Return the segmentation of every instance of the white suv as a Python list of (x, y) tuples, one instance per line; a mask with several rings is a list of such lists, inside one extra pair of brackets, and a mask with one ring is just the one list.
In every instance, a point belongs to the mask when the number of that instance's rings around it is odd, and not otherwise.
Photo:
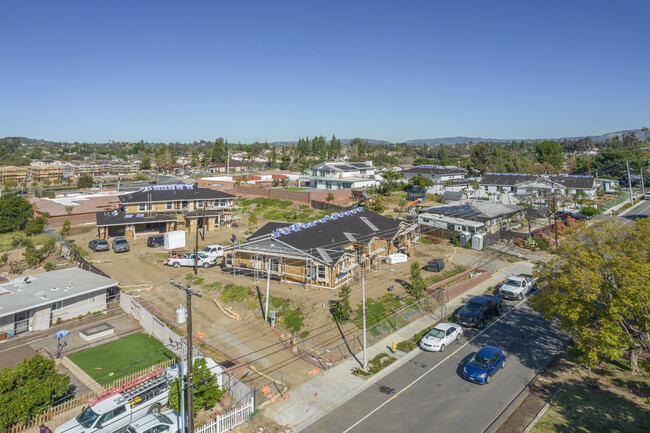
[(180, 415), (172, 410), (170, 410), (160, 414), (149, 414), (131, 423), (126, 429), (124, 433), (176, 433), (181, 431), (181, 422)]

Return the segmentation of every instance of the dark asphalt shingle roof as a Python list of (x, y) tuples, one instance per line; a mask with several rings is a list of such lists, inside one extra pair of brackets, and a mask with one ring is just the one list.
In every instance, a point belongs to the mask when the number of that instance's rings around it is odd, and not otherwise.
[(217, 199), (228, 198), (235, 198), (236, 196), (220, 191), (208, 188), (196, 187), (188, 189), (160, 190), (156, 190), (152, 189), (144, 191), (140, 191), (121, 195), (119, 198), (122, 203), (166, 202), (168, 201), (187, 200)]
[(546, 178), (561, 185), (566, 188), (575, 189), (589, 189), (594, 187), (595, 182), (595, 178), (591, 176), (557, 175), (512, 174), (494, 173), (487, 173), (480, 182), (480, 185), (513, 186), (526, 182), (538, 180), (542, 180)]
[[(316, 223), (314, 227), (303, 228), (299, 231), (293, 231), (288, 234), (282, 234), (277, 240), (305, 253), (317, 257), (323, 257), (316, 249), (323, 249), (335, 264), (346, 252), (343, 248), (353, 243), (353, 239), (359, 243), (367, 243), (373, 238), (391, 239), (399, 232), (401, 221), (383, 216), (369, 211), (362, 211), (357, 213), (320, 223)], [(267, 235), (272, 233), (277, 229), (292, 226), (288, 223), (282, 223), (272, 222), (267, 224), (250, 236), (244, 245), (253, 243)]]
[(163, 222), (169, 222), (176, 221), (175, 217), (171, 215), (158, 213), (126, 213), (120, 210), (110, 210), (112, 211), (96, 212), (96, 220), (97, 226), (112, 226), (130, 224), (152, 223)]

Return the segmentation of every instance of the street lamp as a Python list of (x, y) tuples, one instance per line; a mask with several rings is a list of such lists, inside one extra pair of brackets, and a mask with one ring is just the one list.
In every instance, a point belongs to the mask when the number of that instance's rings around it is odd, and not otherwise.
[(61, 354), (62, 349), (66, 346), (67, 346), (67, 342), (62, 342), (61, 339), (65, 337), (69, 334), (69, 330), (62, 330), (55, 333), (54, 336), (57, 340), (57, 352), (56, 359), (59, 359)]

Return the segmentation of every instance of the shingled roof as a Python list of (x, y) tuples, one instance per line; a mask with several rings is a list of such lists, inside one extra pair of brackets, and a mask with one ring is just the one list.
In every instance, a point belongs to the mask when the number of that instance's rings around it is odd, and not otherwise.
[(368, 211), (357, 211), (350, 215), (333, 218), (323, 222), (317, 222), (311, 227), (303, 225), (299, 230), (273, 237), (272, 233), (281, 228), (289, 228), (291, 224), (274, 222), (268, 223), (250, 236), (247, 242), (237, 247), (243, 249), (265, 239), (272, 239), (320, 259), (324, 262), (335, 263), (347, 252), (343, 248), (353, 243), (368, 243), (375, 237), (386, 239), (391, 239), (399, 232), (402, 221), (390, 218)]
[(144, 189), (140, 191), (121, 195), (119, 198), (121, 203), (165, 202), (172, 201), (213, 199), (236, 198), (236, 196), (220, 191), (208, 188), (199, 187), (198, 185), (187, 185), (182, 189)]
[(560, 184), (565, 188), (574, 189), (590, 189), (594, 187), (596, 179), (592, 176), (578, 175), (540, 175), (528, 174), (506, 173), (487, 173), (480, 182), (480, 185), (513, 186), (526, 182), (547, 179), (553, 182)]

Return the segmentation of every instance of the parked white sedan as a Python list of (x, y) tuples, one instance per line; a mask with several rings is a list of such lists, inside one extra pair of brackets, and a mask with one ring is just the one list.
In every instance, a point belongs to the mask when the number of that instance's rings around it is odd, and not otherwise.
[(421, 339), (419, 346), (422, 350), (429, 351), (438, 351), (443, 352), (446, 346), (459, 339), (463, 332), (460, 325), (448, 323), (439, 323)]

